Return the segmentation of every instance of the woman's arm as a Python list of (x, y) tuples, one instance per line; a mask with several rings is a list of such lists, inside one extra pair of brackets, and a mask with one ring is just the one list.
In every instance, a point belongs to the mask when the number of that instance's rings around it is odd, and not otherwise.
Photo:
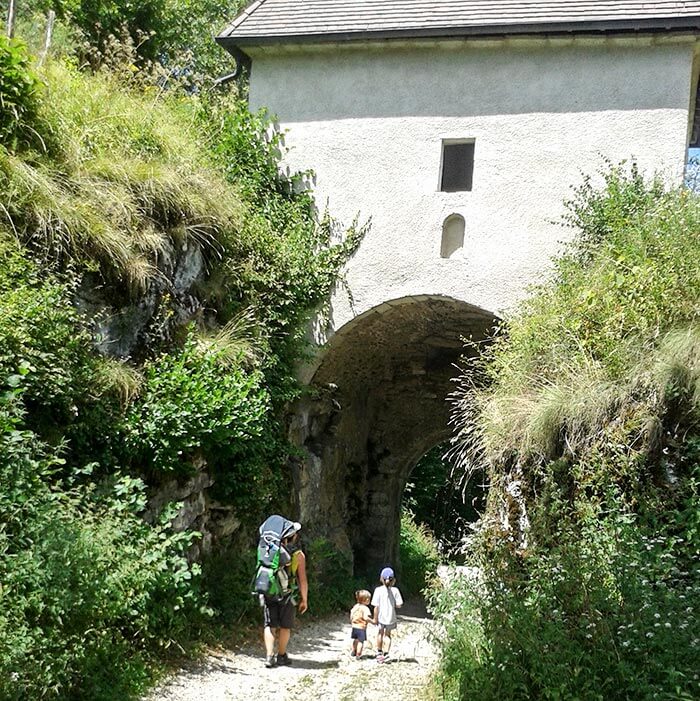
[(306, 569), (306, 560), (305, 555), (302, 551), (298, 551), (298, 565), (296, 574), (301, 598), (298, 607), (299, 613), (302, 614), (308, 609), (308, 583)]

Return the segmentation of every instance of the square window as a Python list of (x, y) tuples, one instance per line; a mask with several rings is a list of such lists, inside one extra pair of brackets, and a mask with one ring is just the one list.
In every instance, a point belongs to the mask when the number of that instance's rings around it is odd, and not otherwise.
[(440, 184), (440, 190), (446, 192), (471, 191), (473, 174), (475, 142), (443, 142), (442, 149), (442, 164)]

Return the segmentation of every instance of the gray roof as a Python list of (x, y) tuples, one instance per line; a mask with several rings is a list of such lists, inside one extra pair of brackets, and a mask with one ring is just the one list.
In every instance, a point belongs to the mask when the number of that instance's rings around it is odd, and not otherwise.
[(280, 43), (315, 42), (422, 37), (491, 36), (509, 34), (694, 30), (700, 29), (700, 0), (441, 0), (254, 0), (216, 39), (230, 50), (245, 46)]

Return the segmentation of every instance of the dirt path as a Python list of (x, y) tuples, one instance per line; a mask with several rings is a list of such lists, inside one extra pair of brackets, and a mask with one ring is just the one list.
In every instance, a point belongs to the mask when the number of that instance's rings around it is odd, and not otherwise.
[(289, 649), (293, 666), (265, 669), (262, 644), (247, 644), (238, 649), (213, 650), (192, 668), (182, 670), (151, 693), (146, 701), (206, 701), (259, 700), (290, 701), (308, 698), (323, 701), (372, 701), (388, 696), (399, 701), (425, 701), (428, 682), (435, 668), (436, 652), (430, 637), (431, 622), (419, 606), (407, 604), (400, 613), (390, 657), (382, 665), (375, 662), (373, 649), (367, 646), (362, 659), (356, 660), (349, 656), (349, 625), (346, 614), (301, 624), (294, 634)]

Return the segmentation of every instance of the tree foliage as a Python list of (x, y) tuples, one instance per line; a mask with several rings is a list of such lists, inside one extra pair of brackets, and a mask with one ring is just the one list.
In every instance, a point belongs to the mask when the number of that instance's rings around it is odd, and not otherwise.
[(215, 43), (214, 38), (235, 16), (245, 1), (223, 4), (208, 0), (196, 3), (189, 0), (146, 0), (142, 3), (123, 0), (28, 0), (17, 5), (18, 24), (21, 32), (36, 52), (42, 47), (45, 37), (45, 18), (49, 10), (53, 10), (59, 20), (52, 50), (54, 54), (74, 57), (81, 64), (97, 70), (103, 67), (115, 68), (115, 59), (127, 60), (133, 72), (146, 70), (157, 75), (161, 84), (165, 81), (172, 85), (185, 85), (190, 90), (211, 84), (218, 77), (231, 73), (235, 66), (233, 58)]
[(20, 42), (8, 40), (5, 36), (0, 36), (0, 145), (15, 151), (19, 146), (31, 143), (35, 140), (32, 131), (32, 124), (36, 116), (38, 104), (39, 80), (31, 68), (29, 57)]
[(402, 506), (411, 512), (416, 523), (425, 526), (431, 531), (443, 554), (449, 557), (458, 557), (471, 533), (471, 527), (479, 518), (484, 509), (485, 499), (484, 477), (481, 472), (474, 474), (464, 484), (460, 473), (447, 454), (449, 445), (438, 445), (423, 456), (413, 469), (404, 491)]
[(465, 375), (457, 410), (464, 436), (463, 465), (486, 467), (490, 485), (486, 515), (481, 521), (474, 561), (480, 575), (460, 579), (434, 600), (448, 629), (444, 668), (453, 698), (560, 699), (695, 698), (700, 691), (697, 669), (700, 647), (696, 632), (700, 607), (699, 454), (700, 436), (700, 280), (698, 274), (700, 199), (684, 190), (665, 191), (657, 182), (646, 183), (634, 169), (616, 168), (605, 174), (599, 190), (586, 181), (570, 204), (569, 223), (579, 228), (579, 236), (555, 265), (553, 279), (538, 289), (494, 345), (485, 365), (477, 368), (490, 382), (476, 383)]

